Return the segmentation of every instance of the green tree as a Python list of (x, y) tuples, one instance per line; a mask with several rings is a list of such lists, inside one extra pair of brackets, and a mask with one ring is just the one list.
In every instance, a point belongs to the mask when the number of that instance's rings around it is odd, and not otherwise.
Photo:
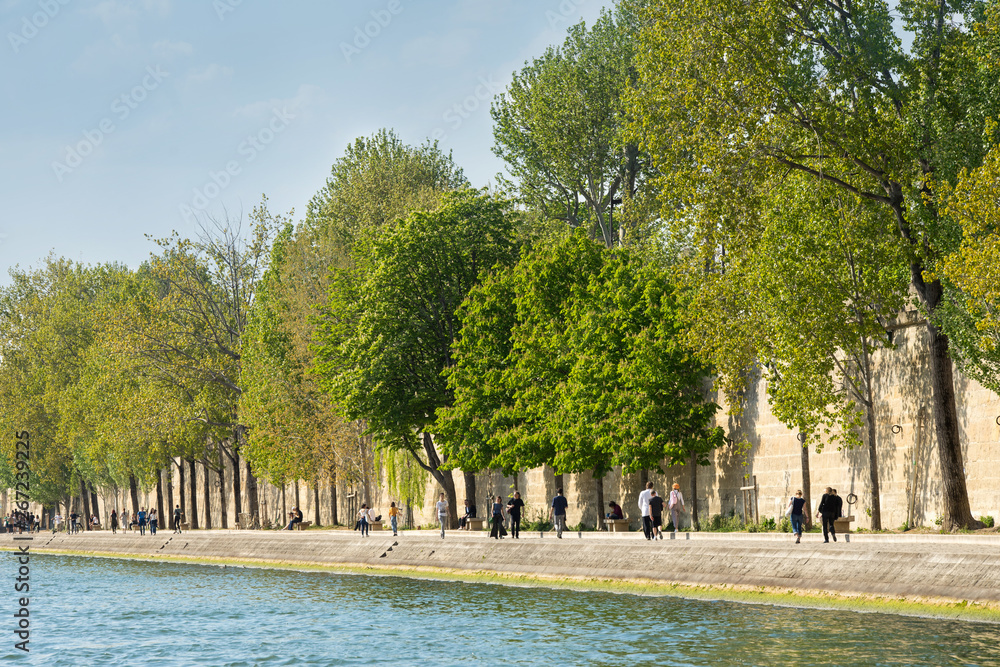
[[(573, 228), (580, 227), (609, 247), (622, 243), (626, 234), (622, 216), (612, 220), (613, 202), (624, 199), (627, 205), (646, 196), (648, 161), (635, 144), (626, 142), (622, 131), (626, 120), (624, 94), (631, 81), (634, 50), (634, 35), (629, 15), (620, 10), (615, 14), (605, 11), (590, 30), (582, 23), (572, 26), (562, 46), (549, 48), (545, 54), (515, 74), (509, 88), (495, 100), (491, 110), (494, 121), (494, 153), (505, 161), (514, 181), (506, 184), (547, 217), (565, 221)], [(638, 221), (628, 232), (639, 237), (647, 230)]]
[(438, 410), (453, 403), (453, 396), (442, 374), (452, 363), (452, 345), (458, 332), (456, 310), (482, 274), (495, 266), (513, 264), (518, 254), (515, 239), (517, 218), (506, 201), (471, 190), (465, 190), (445, 195), (440, 207), (430, 212), (416, 212), (355, 247), (353, 269), (336, 271), (327, 306), (317, 331), (316, 371), (321, 383), (348, 419), (363, 419), (380, 447), (405, 450), (440, 483), (448, 497), (453, 525), (457, 520), (455, 488), (444, 459), (439, 455), (431, 436)]
[(949, 302), (941, 314), (942, 324), (951, 336), (955, 356), (964, 371), (994, 392), (1000, 394), (1000, 210), (996, 204), (1000, 199), (1000, 148), (994, 147), (981, 167), (963, 174), (954, 188), (945, 188), (946, 213), (962, 224), (963, 236), (961, 246), (943, 262), (941, 273), (951, 287)]
[(945, 528), (976, 526), (968, 505), (948, 338), (932, 317), (942, 303), (943, 284), (926, 273), (957, 241), (956, 226), (942, 214), (932, 183), (953, 181), (964, 167), (977, 167), (985, 151), (983, 124), (998, 102), (995, 66), (979, 56), (996, 41), (995, 5), (976, 1), (918, 0), (899, 5), (904, 28), (913, 38), (911, 47), (905, 50), (893, 30), (892, 18), (886, 4), (798, 4), (784, 0), (769, 0), (748, 11), (743, 4), (727, 1), (635, 0), (644, 21), (637, 58), (638, 82), (633, 100), (637, 120), (635, 124), (661, 175), (662, 191), (670, 193), (663, 215), (699, 220), (706, 241), (721, 231), (729, 242), (753, 233), (753, 208), (759, 204), (762, 182), (785, 169), (803, 173), (884, 207), (893, 217), (895, 228), (884, 230), (904, 247), (910, 283), (930, 317), (928, 327), (936, 431), (944, 488)]

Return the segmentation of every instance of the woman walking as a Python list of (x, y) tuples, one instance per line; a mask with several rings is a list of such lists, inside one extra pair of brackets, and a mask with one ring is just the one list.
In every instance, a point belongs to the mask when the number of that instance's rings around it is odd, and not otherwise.
[(390, 522), (394, 538), (398, 533), (398, 520), (399, 510), (396, 506), (395, 502), (391, 502), (389, 510), (389, 514)]
[(113, 534), (116, 534), (118, 526), (118, 516), (116, 510), (117, 509), (113, 509), (110, 515), (109, 522), (110, 520), (110, 526)]
[(668, 507), (670, 511), (675, 533), (679, 530), (679, 524), (680, 514), (685, 511), (684, 506), (684, 500), (681, 492), (679, 483), (674, 483), (670, 493)]
[(796, 537), (795, 544), (800, 543), (803, 530), (804, 516), (804, 507), (805, 503), (802, 490), (797, 490), (794, 497), (790, 498), (789, 504), (786, 510), (786, 513), (790, 519), (793, 533)]
[(149, 519), (149, 523), (151, 535), (156, 535), (158, 524), (158, 513), (156, 508), (150, 510)]
[(363, 537), (369, 534), (368, 520), (368, 513), (366, 504), (362, 504), (358, 516), (360, 529), (362, 538)]
[(504, 528), (504, 506), (501, 498), (498, 494), (493, 500), (492, 507), (492, 523), (490, 537), (501, 540), (506, 532)]

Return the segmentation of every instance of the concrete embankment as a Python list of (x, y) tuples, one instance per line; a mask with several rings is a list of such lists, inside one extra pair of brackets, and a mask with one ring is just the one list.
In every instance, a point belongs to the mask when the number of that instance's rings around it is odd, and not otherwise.
[[(551, 533), (495, 542), (482, 534), (450, 532), (445, 540), (430, 532), (406, 532), (395, 538), (383, 531), (362, 539), (357, 532), (342, 531), (194, 531), (178, 535), (161, 531), (157, 536), (100, 532), (75, 535), (40, 533), (31, 542), (31, 552), (288, 566), (542, 584), (797, 604), (812, 604), (1000, 620), (1000, 536), (855, 535), (827, 545), (813, 534), (796, 546), (787, 535), (682, 533), (671, 539), (651, 543), (634, 533), (621, 536), (590, 533), (569, 533), (559, 541)], [(14, 549), (14, 535), (0, 535), (0, 549)]]

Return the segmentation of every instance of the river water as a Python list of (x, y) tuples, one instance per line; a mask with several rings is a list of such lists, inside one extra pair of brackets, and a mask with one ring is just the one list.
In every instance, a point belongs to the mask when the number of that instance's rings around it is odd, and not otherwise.
[[(31, 557), (31, 654), (14, 651), (12, 633), (4, 631), (0, 663), (55, 666), (138, 665), (516, 665), (1000, 665), (1000, 628), (996, 625), (674, 598), (353, 575), (61, 556)], [(16, 603), (12, 592), (2, 596), (2, 614), (10, 625)], [(3, 576), (13, 581), (15, 555), (1, 554)]]

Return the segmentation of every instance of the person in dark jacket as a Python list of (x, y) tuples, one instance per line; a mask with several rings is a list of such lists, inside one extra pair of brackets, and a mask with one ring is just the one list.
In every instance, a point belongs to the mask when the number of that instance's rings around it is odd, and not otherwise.
[(818, 516), (822, 518), (822, 522), (824, 537), (824, 543), (828, 543), (831, 534), (835, 543), (837, 540), (835, 530), (835, 519), (840, 517), (842, 506), (842, 500), (834, 491), (831, 487), (827, 487), (826, 492), (822, 497), (818, 509)]
[(795, 544), (800, 543), (803, 530), (805, 501), (803, 497), (803, 492), (799, 489), (790, 500), (786, 511), (790, 519), (793, 533), (796, 537)]

